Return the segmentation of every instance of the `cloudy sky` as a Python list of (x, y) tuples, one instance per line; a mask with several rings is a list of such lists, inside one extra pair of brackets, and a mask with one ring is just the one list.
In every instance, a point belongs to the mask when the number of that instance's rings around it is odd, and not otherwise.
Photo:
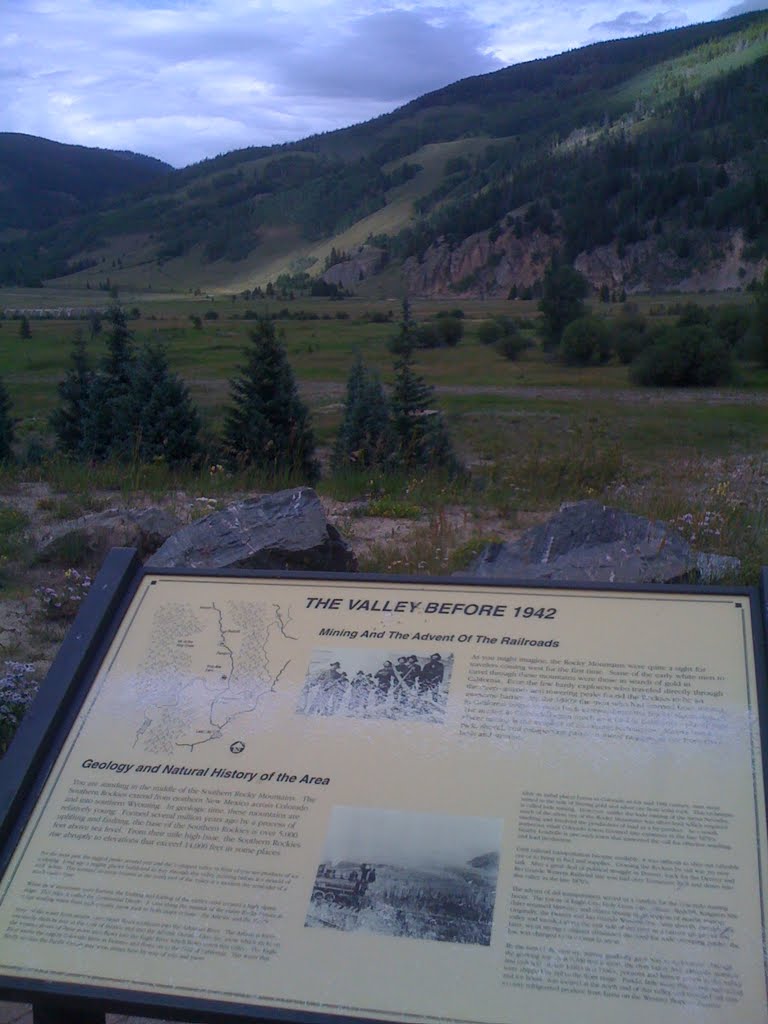
[(602, 40), (666, 29), (768, 7), (768, 0), (748, 0), (734, 5), (718, 0), (627, 0), (627, 8), (606, 0), (373, 0), (0, 0), (0, 131), (22, 132), (70, 143), (132, 150), (153, 155), (179, 166), (240, 147), (288, 141), (371, 118), (428, 91), (465, 77)]

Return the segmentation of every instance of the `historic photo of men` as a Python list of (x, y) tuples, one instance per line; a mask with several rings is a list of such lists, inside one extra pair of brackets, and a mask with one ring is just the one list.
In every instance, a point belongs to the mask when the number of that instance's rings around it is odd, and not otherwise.
[(297, 708), (299, 714), (366, 718), (413, 719), (434, 722), (443, 722), (453, 663), (453, 655), (438, 651), (406, 654), (347, 648), (342, 650), (314, 650)]
[(340, 806), (332, 809), (321, 859), (314, 877), (304, 927), (353, 931), (454, 943), (486, 946), (490, 945), (499, 866), (502, 828), (501, 819)]

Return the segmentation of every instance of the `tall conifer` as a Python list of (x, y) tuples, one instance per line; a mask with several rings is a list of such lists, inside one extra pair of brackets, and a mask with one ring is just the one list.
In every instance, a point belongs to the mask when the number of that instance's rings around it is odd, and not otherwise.
[(332, 458), (334, 470), (346, 467), (367, 468), (384, 465), (392, 456), (392, 439), (388, 403), (379, 377), (368, 369), (358, 353), (349, 373), (343, 417), (338, 432)]
[(82, 454), (85, 421), (89, 413), (89, 401), (93, 378), (93, 373), (89, 364), (85, 339), (82, 332), (78, 331), (73, 340), (70, 367), (57, 387), (61, 403), (51, 414), (50, 425), (56, 437), (56, 444), (60, 451), (75, 456)]
[(133, 368), (130, 393), (132, 406), (131, 414), (133, 442), (132, 446), (135, 456), (145, 462), (161, 460), (171, 465), (192, 461), (200, 452), (199, 434), (200, 428), (200, 415), (191, 400), (187, 386), (179, 376), (169, 370), (165, 349), (160, 345), (147, 344), (140, 352)]
[(253, 466), (274, 475), (296, 475), (310, 483), (315, 482), (319, 476), (319, 466), (314, 456), (315, 441), (307, 408), (301, 400), (284, 347), (277, 336), (272, 320), (262, 319), (251, 333), (249, 346), (245, 351), (246, 359), (237, 376), (230, 381), (230, 405), (226, 412), (223, 436), (227, 460), (232, 467)]

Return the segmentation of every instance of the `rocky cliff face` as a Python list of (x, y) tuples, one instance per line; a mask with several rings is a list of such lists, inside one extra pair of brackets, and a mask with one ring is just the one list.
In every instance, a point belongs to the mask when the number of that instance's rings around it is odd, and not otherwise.
[(519, 239), (512, 228), (504, 230), (492, 241), (489, 232), (481, 232), (471, 236), (455, 247), (441, 240), (429, 247), (422, 257), (411, 257), (405, 261), (403, 270), (409, 294), (427, 297), (507, 297), (513, 285), (520, 291), (533, 285), (542, 278), (546, 267), (560, 243), (556, 237), (537, 232), (530, 237)]
[(329, 284), (334, 284), (348, 291), (354, 291), (356, 284), (375, 273), (381, 268), (386, 254), (382, 249), (368, 245), (362, 245), (349, 254), (349, 258), (333, 265), (322, 274), (322, 280)]
[[(423, 256), (407, 258), (402, 269), (409, 294), (420, 297), (506, 298), (514, 286), (519, 294), (540, 281), (552, 256), (563, 244), (559, 237), (538, 232), (523, 238), (517, 238), (513, 229), (507, 229), (493, 239), (490, 232), (476, 233), (455, 246), (441, 240), (428, 248)], [(579, 254), (574, 264), (597, 292), (605, 285), (612, 294), (623, 288), (628, 294), (639, 293), (718, 291), (743, 288), (766, 271), (766, 261), (755, 262), (746, 257), (744, 239), (740, 231), (719, 237), (698, 252), (695, 259), (681, 259), (661, 239), (653, 238), (626, 246), (620, 254), (615, 243)]]

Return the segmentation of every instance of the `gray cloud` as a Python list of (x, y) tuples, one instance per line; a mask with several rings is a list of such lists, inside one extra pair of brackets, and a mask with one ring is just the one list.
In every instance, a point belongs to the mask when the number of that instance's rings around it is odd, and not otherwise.
[[(606, 0), (403, 0), (77, 0), (0, 0), (0, 130), (24, 132), (68, 142), (143, 151), (180, 165), (238, 147), (289, 141), (371, 118), (443, 85), (511, 63), (560, 52), (599, 39), (644, 33), (718, 16), (714, 0), (686, 0), (686, 10), (658, 9), (665, 0), (631, 0), (634, 8), (617, 14)], [(737, 13), (757, 5), (747, 0), (726, 13)]]
[(723, 13), (722, 17), (726, 18), (746, 13), (768, 9), (768, 4), (763, 0), (744, 0), (744, 2), (738, 4), (730, 7)]
[(459, 11), (441, 24), (434, 24), (417, 11), (392, 10), (357, 19), (348, 25), (344, 33), (312, 49), (301, 46), (281, 55), (275, 69), (275, 80), (290, 93), (320, 95), (395, 102), (402, 101), (468, 76), (494, 70), (502, 66), (502, 62), (479, 51), (488, 43), (488, 34)]
[(690, 20), (686, 13), (678, 9), (674, 9), (647, 16), (637, 11), (626, 11), (621, 13), (613, 19), (599, 22), (590, 26), (590, 32), (597, 34), (604, 38), (606, 34), (612, 34), (616, 36), (629, 36), (656, 32), (683, 25), (688, 24)]

